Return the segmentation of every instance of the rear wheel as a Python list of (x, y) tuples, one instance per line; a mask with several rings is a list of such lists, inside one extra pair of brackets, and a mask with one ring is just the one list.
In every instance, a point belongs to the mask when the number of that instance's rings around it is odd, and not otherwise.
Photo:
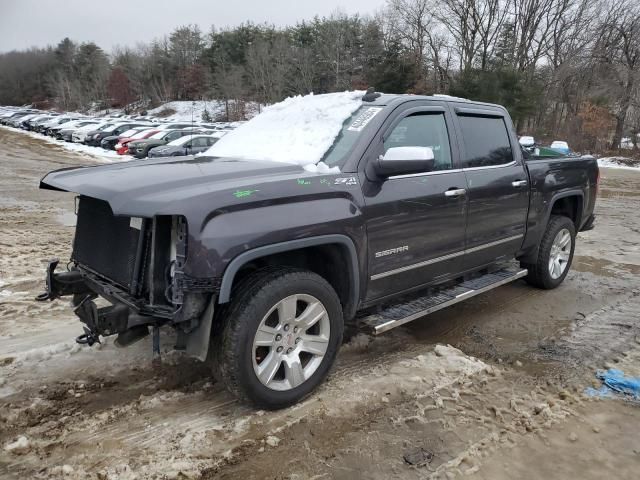
[(237, 288), (235, 298), (223, 314), (221, 331), (215, 333), (212, 342), (214, 365), (217, 375), (234, 394), (261, 407), (272, 409), (286, 407), (305, 397), (322, 382), (330, 370), (342, 339), (343, 329), (342, 309), (337, 295), (331, 286), (321, 277), (313, 272), (287, 269), (278, 269), (250, 274)]
[(574, 254), (576, 233), (573, 221), (566, 216), (551, 216), (538, 250), (538, 257), (536, 263), (522, 264), (529, 272), (526, 278), (527, 282), (539, 288), (552, 289), (560, 285), (568, 274)]

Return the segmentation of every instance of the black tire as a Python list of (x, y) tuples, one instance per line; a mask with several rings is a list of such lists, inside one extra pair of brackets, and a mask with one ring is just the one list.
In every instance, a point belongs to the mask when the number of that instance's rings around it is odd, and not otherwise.
[[(234, 290), (234, 295), (230, 303), (221, 309), (217, 317), (218, 323), (212, 335), (211, 346), (211, 361), (215, 376), (224, 383), (231, 392), (243, 401), (247, 401), (260, 408), (271, 409), (283, 408), (292, 405), (311, 393), (326, 377), (333, 364), (343, 336), (343, 317), (341, 305), (337, 294), (328, 282), (313, 272), (288, 268), (271, 268), (249, 274)], [(326, 351), (315, 371), (308, 379), (296, 387), (285, 390), (275, 390), (262, 383), (254, 370), (254, 357), (253, 342), (256, 332), (262, 321), (270, 310), (283, 299), (296, 294), (310, 295), (318, 299), (326, 311), (330, 328), (329, 340)]]
[[(521, 263), (522, 267), (528, 269), (528, 274), (525, 280), (531, 285), (543, 289), (553, 289), (559, 286), (564, 280), (570, 269), (574, 254), (575, 246), (576, 230), (573, 221), (567, 217), (563, 216), (551, 216), (544, 233), (538, 251), (538, 257), (536, 263)], [(569, 256), (562, 274), (555, 279), (551, 274), (549, 266), (553, 243), (557, 235), (564, 229), (568, 230), (571, 240), (571, 244)]]

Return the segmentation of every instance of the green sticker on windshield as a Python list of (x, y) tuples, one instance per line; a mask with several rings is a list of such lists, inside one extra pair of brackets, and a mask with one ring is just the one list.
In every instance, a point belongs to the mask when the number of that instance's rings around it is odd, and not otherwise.
[(238, 190), (233, 193), (233, 195), (237, 198), (241, 198), (250, 196), (254, 193), (258, 191), (259, 190)]

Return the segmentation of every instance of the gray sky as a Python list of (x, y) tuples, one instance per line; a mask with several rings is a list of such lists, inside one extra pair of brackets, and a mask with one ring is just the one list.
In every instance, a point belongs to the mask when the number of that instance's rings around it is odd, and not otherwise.
[(384, 5), (385, 0), (313, 0), (226, 0), (109, 0), (105, 1), (87, 0), (0, 0), (0, 52), (37, 46), (54, 45), (66, 36), (77, 42), (93, 41), (109, 52), (116, 45), (133, 45), (137, 42), (146, 42), (166, 34), (178, 26), (188, 24), (198, 24), (205, 33), (213, 24), (217, 27), (234, 26), (248, 20), (258, 23), (266, 22), (280, 26), (294, 24), (297, 20), (310, 19), (315, 15), (327, 16), (337, 9), (347, 13), (372, 14)]

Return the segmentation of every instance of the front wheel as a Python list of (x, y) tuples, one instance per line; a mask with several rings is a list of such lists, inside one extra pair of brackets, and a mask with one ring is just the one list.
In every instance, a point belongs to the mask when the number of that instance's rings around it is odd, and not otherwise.
[(528, 269), (527, 282), (534, 286), (544, 289), (554, 289), (562, 283), (569, 271), (574, 254), (576, 233), (575, 226), (572, 220), (564, 216), (551, 216), (539, 247), (537, 262), (531, 264), (523, 263), (522, 266)]
[(222, 330), (213, 334), (212, 343), (214, 365), (217, 375), (235, 395), (260, 407), (270, 409), (283, 408), (299, 401), (316, 388), (325, 378), (333, 363), (342, 339), (343, 323), (341, 304), (336, 293), (328, 282), (313, 272), (289, 269), (278, 269), (250, 274), (237, 288), (235, 297), (222, 317)]

